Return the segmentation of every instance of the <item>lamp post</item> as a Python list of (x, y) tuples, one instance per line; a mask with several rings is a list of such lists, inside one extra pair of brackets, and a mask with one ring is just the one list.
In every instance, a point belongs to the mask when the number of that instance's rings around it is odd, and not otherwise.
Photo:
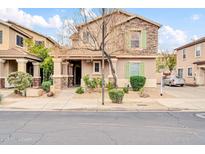
[(102, 105), (104, 105), (104, 91), (105, 87), (104, 78), (104, 47), (105, 49), (104, 41), (105, 37), (104, 39), (105, 35), (105, 21), (104, 20), (105, 8), (102, 8), (102, 21), (103, 19), (102, 26), (102, 71), (101, 69), (102, 73)]
[(160, 96), (163, 96), (163, 75), (164, 69), (160, 69), (161, 76), (160, 89)]

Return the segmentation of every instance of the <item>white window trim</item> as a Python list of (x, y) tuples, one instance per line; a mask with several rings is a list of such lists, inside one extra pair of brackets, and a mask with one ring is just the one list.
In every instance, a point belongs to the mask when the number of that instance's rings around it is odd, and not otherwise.
[[(101, 61), (93, 61), (93, 74), (101, 74)], [(95, 72), (95, 64), (98, 63), (99, 63), (99, 72)]]
[[(196, 58), (201, 57), (201, 44), (196, 44), (195, 47), (195, 56)], [(196, 55), (197, 47), (198, 46), (200, 46), (200, 55), (198, 56)]]
[(24, 41), (24, 37), (22, 35), (18, 34), (16, 34), (15, 41), (15, 45), (20, 48), (24, 48), (24, 44), (23, 42), (23, 47), (18, 45), (17, 44), (17, 35), (23, 38)]
[[(187, 70), (187, 77), (189, 77), (193, 77), (193, 69), (192, 67), (188, 67)], [(189, 74), (189, 70), (188, 72), (189, 68), (191, 68), (192, 70), (192, 75), (190, 76)]]

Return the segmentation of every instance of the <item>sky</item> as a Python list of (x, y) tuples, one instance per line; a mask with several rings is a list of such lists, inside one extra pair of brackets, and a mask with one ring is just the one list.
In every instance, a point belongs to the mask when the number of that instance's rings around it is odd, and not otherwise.
[[(173, 50), (173, 49), (193, 40), (205, 36), (205, 9), (164, 9), (152, 8), (154, 9), (146, 8), (129, 8), (124, 10), (131, 13), (143, 16), (161, 24), (162, 26), (159, 31), (159, 50), (165, 51), (169, 51)], [(0, 19), (7, 20), (11, 20), (34, 30), (43, 34), (51, 37), (57, 40), (59, 39), (58, 36), (59, 30), (64, 22), (66, 20), (72, 23), (76, 17), (79, 12), (79, 9), (63, 8), (47, 8), (43, 9), (33, 8), (32, 9), (28, 8), (12, 8), (8, 9), (0, 9)], [(94, 13), (96, 12), (95, 9), (87, 9), (87, 11)]]

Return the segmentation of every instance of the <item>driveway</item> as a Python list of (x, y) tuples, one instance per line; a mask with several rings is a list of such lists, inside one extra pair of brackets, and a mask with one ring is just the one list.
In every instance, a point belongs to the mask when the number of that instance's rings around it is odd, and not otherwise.
[(175, 98), (165, 99), (158, 99), (158, 102), (162, 105), (166, 106), (166, 107), (174, 109), (174, 108), (183, 111), (205, 111), (205, 88), (204, 86), (196, 87), (191, 87), (187, 86), (181, 87), (171, 87), (165, 86), (164, 88), (164, 92), (170, 95), (175, 96)]
[(164, 88), (164, 92), (169, 93), (169, 94), (174, 96), (178, 98), (183, 98), (198, 99), (205, 99), (205, 86), (193, 87), (188, 86), (180, 87), (173, 87), (165, 86)]

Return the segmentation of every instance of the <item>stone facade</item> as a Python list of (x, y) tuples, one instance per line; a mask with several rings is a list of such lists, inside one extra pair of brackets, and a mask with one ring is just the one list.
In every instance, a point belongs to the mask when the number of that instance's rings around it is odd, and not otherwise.
[(32, 84), (34, 88), (39, 88), (41, 85), (41, 78), (33, 78), (33, 84)]
[(5, 78), (0, 78), (0, 89), (3, 88), (5, 88)]

